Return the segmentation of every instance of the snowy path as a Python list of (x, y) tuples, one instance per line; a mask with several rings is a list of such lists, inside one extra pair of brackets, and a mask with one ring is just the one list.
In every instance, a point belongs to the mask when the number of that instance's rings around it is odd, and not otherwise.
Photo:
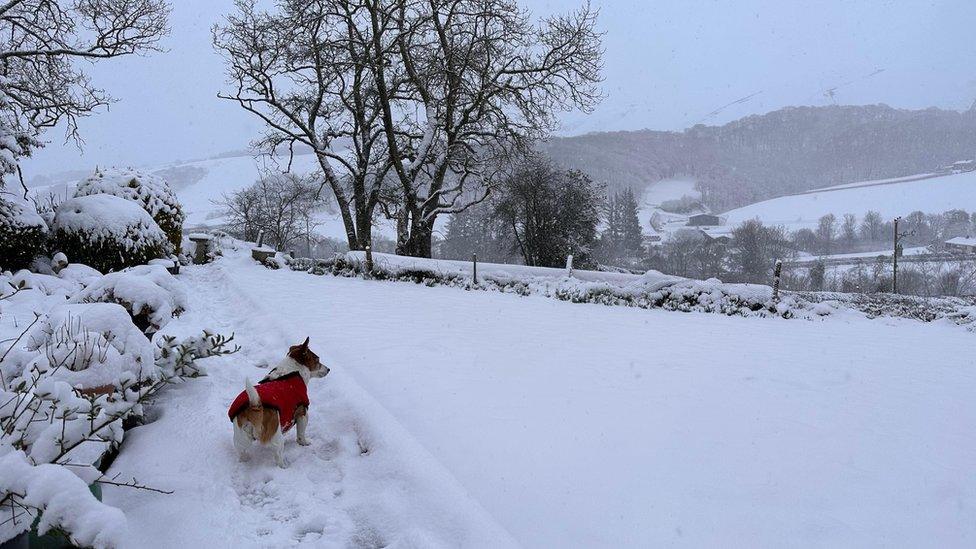
[(823, 322), (728, 317), (572, 304), (541, 298), (273, 271), (232, 259), (224, 261), (234, 284), (245, 290), (272, 323), (326, 345), (322, 359), (345, 370), (427, 448), (516, 539), (527, 547), (721, 546), (839, 546), (971, 546), (976, 538), (976, 398), (975, 335), (955, 326), (899, 320), (833, 319)]
[[(282, 330), (234, 288), (221, 265), (187, 268), (181, 278), (189, 285), (192, 308), (176, 323), (188, 334), (207, 326), (223, 333), (235, 332), (243, 352), (227, 357), (208, 359), (209, 375), (169, 389), (154, 410), (161, 415), (154, 422), (128, 432), (122, 452), (110, 471), (176, 493), (168, 495), (106, 487), (105, 501), (124, 509), (129, 519), (130, 547), (459, 547), (502, 547), (515, 544), (459, 486), (456, 481), (339, 368), (310, 386), (310, 447), (299, 447), (289, 432), (284, 455), (291, 465), (286, 471), (276, 468), (268, 450), (253, 447), (251, 462), (239, 463), (231, 441), (231, 426), (226, 415), (227, 406), (242, 388), (244, 376), (259, 380), (267, 370), (253, 365), (280, 360), (287, 346), (305, 337)], [(313, 349), (325, 343), (312, 336)]]

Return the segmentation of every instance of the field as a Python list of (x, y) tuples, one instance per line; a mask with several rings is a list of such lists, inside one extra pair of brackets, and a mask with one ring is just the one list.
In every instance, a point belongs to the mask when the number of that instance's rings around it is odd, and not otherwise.
[(951, 209), (976, 210), (976, 171), (958, 174), (919, 178), (904, 178), (892, 180), (863, 182), (844, 185), (763, 201), (726, 212), (726, 225), (733, 226), (750, 219), (757, 218), (767, 225), (782, 225), (792, 230), (815, 228), (819, 217), (832, 213), (840, 219), (844, 214), (853, 213), (860, 219), (868, 211), (878, 211), (885, 220), (915, 212), (938, 213)]

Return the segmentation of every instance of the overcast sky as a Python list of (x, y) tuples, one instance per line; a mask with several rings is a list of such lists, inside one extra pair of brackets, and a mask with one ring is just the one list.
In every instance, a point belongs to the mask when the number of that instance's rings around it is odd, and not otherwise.
[[(973, 0), (943, 1), (841, 1), (799, 2), (780, 0), (695, 1), (691, 0), (593, 0), (600, 11), (599, 25), (605, 33), (605, 100), (591, 116), (572, 114), (564, 117), (563, 134), (643, 128), (677, 130), (699, 123), (716, 124), (790, 105), (861, 104), (884, 103), (901, 108), (937, 107), (964, 110), (976, 101), (976, 42), (973, 38), (976, 4)], [(244, 147), (261, 131), (258, 122), (231, 103), (215, 98), (224, 85), (223, 63), (211, 48), (210, 27), (232, 8), (233, 0), (171, 0), (173, 11), (166, 53), (103, 62), (90, 70), (95, 82), (118, 99), (117, 103), (80, 123), (85, 143), (82, 150), (55, 131), (44, 136), (49, 145), (24, 164), (25, 176), (111, 164), (136, 166), (164, 164), (179, 159), (201, 158)], [(522, 0), (537, 15), (572, 9), (580, 0)]]

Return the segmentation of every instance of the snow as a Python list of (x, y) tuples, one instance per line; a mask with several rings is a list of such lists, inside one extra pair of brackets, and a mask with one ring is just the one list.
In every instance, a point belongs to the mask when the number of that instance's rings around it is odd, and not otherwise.
[[(803, 261), (812, 261), (820, 259), (827, 260), (874, 258), (881, 256), (890, 257), (892, 253), (891, 249), (884, 250), (824, 255), (818, 255), (801, 252), (799, 259)], [(903, 256), (910, 256), (928, 254), (933, 252), (925, 246), (920, 246), (916, 247), (903, 248)]]
[(915, 212), (938, 213), (952, 209), (976, 210), (976, 171), (939, 177), (889, 182), (865, 182), (830, 188), (808, 193), (777, 198), (756, 203), (726, 212), (728, 224), (734, 226), (750, 219), (757, 218), (767, 225), (783, 225), (792, 230), (804, 228), (815, 228), (818, 218), (831, 212), (839, 218), (847, 213), (855, 214), (860, 220), (867, 211), (878, 211), (885, 220)]
[(71, 298), (70, 303), (106, 302), (122, 304), (132, 315), (146, 313), (153, 332), (157, 331), (188, 306), (186, 291), (182, 283), (174, 277), (162, 265), (141, 265), (126, 270), (105, 275)]
[[(107, 169), (98, 169), (93, 175), (78, 183), (75, 192), (76, 197), (101, 194), (112, 195), (138, 203), (155, 219), (159, 214), (172, 215), (177, 214), (179, 204), (176, 197), (165, 180), (157, 176), (129, 168), (111, 168)], [(177, 218), (177, 222), (181, 223), (182, 219)]]
[(71, 232), (84, 231), (97, 238), (111, 238), (124, 242), (127, 248), (131, 249), (136, 247), (138, 243), (155, 240), (166, 242), (166, 238), (159, 226), (146, 211), (133, 202), (109, 194), (98, 194), (69, 199), (63, 203), (56, 213), (53, 229)]
[[(65, 527), (72, 532), (72, 539), (81, 546), (101, 548), (118, 546), (126, 527), (126, 519), (122, 511), (100, 503), (90, 492), (86, 483), (65, 468), (49, 464), (33, 465), (22, 452), (6, 446), (0, 446), (0, 471), (5, 472), (0, 477), (0, 493), (14, 492), (24, 494), (24, 504), (45, 508), (37, 529), (42, 535), (52, 527)], [(8, 530), (22, 530), (25, 524), (22, 520), (17, 528), (12, 522), (0, 526), (0, 539), (7, 539), (12, 532)], [(28, 527), (31, 521), (25, 521)]]
[[(46, 317), (30, 330), (24, 339), (27, 349), (47, 353), (48, 363), (53, 366), (62, 363), (66, 365), (52, 374), (54, 379), (65, 381), (74, 387), (91, 388), (117, 383), (126, 371), (136, 377), (150, 378), (154, 376), (154, 354), (153, 345), (132, 323), (128, 313), (122, 306), (112, 303), (60, 304), (51, 309)], [(47, 348), (46, 344), (65, 340), (68, 344)]]
[[(452, 275), (470, 278), (473, 270), (473, 263), (469, 261), (429, 259), (403, 256), (381, 253), (372, 253), (374, 266), (396, 273), (402, 273), (412, 271), (427, 271), (447, 276)], [(567, 275), (566, 268), (534, 267), (521, 265), (485, 263), (479, 261), (477, 265), (479, 279), (483, 277), (490, 277), (499, 281), (536, 278), (551, 279), (558, 279)], [(594, 282), (603, 282), (619, 286), (624, 286), (637, 282), (641, 275), (600, 271), (588, 271), (574, 270), (574, 277), (580, 280)], [(365, 252), (347, 252), (347, 257), (358, 263), (365, 264)]]
[[(420, 444), (338, 365), (323, 379), (313, 379), (310, 385), (309, 447), (298, 446), (291, 432), (286, 438), (285, 456), (290, 468), (277, 469), (268, 449), (252, 448), (250, 462), (239, 462), (232, 441), (232, 429), (225, 412), (248, 378), (259, 379), (304, 334), (274, 322), (234, 284), (224, 261), (216, 264), (186, 267), (181, 276), (189, 281), (191, 308), (163, 331), (195, 332), (199, 326), (210, 326), (222, 332), (233, 332), (244, 348), (240, 354), (209, 359), (208, 375), (172, 389), (158, 399), (159, 417), (152, 423), (128, 431), (124, 449), (108, 473), (135, 476), (142, 482), (174, 491), (170, 496), (106, 486), (105, 503), (125, 509), (130, 526), (124, 547), (157, 546), (161, 540), (173, 547), (201, 547), (361, 546), (422, 547), (513, 547), (515, 543)], [(312, 350), (327, 350), (336, 337), (311, 337)], [(272, 273), (263, 267), (254, 267), (258, 272)]]
[[(0, 223), (8, 223), (14, 228), (39, 227), (45, 232), (47, 231), (47, 226), (43, 219), (37, 213), (35, 208), (21, 197), (11, 193), (4, 193), (0, 195)], [(4, 149), (0, 148), (0, 152)]]
[(97, 270), (84, 264), (76, 263), (72, 263), (62, 268), (58, 271), (57, 276), (62, 279), (76, 282), (84, 286), (86, 286), (99, 279), (103, 275)]
[[(187, 267), (194, 308), (179, 322), (214, 322), (246, 346), (242, 355), (220, 358), (209, 376), (175, 388), (160, 404), (162, 418), (128, 433), (125, 450), (112, 469), (176, 491), (171, 497), (108, 488), (105, 501), (127, 508), (133, 547), (163, 538), (185, 547), (207, 542), (219, 531), (226, 546), (346, 545), (353, 532), (368, 532), (387, 543), (420, 546), (497, 546), (507, 539), (504, 530), (526, 547), (716, 546), (733, 539), (743, 546), (810, 545), (963, 545), (976, 534), (976, 479), (971, 475), (976, 379), (969, 332), (949, 324), (835, 314), (837, 304), (821, 304), (829, 320), (805, 321), (672, 312), (569, 303), (545, 298), (265, 269), (245, 257), (230, 256), (210, 265)], [(333, 373), (310, 386), (312, 448), (286, 443), (287, 471), (274, 468), (269, 451), (245, 465), (236, 461), (224, 412), (245, 378), (261, 375), (253, 365), (276, 363), (286, 345), (306, 337)], [(641, 278), (650, 288), (677, 282), (653, 272)], [(364, 458), (357, 449), (362, 440), (371, 449)]]
[(947, 244), (963, 245), (968, 246), (976, 246), (976, 238), (970, 237), (956, 237), (946, 241)]
[(671, 200), (679, 199), (685, 196), (690, 196), (696, 198), (700, 198), (700, 192), (696, 190), (695, 185), (696, 183), (694, 179), (686, 178), (675, 178), (657, 181), (650, 184), (644, 189), (641, 199), (642, 205), (655, 207), (666, 201)]

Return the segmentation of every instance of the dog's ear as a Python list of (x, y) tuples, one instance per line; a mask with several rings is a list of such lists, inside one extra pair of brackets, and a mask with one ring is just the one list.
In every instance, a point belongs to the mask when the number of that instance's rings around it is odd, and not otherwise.
[(308, 336), (304, 342), (303, 341), (302, 347), (308, 348), (310, 339)]

